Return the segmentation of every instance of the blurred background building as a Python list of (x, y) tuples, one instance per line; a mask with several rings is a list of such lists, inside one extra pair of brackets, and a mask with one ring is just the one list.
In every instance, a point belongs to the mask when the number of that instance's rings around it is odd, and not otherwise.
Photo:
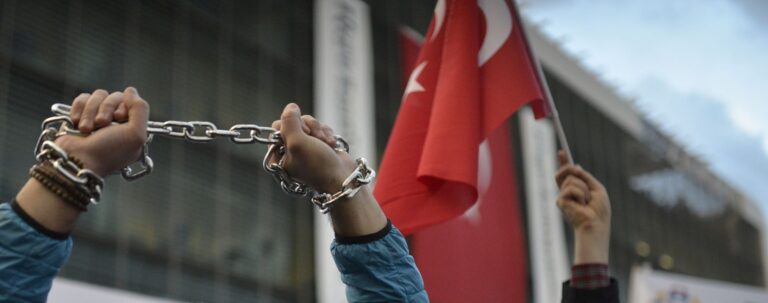
[[(629, 277), (633, 266), (647, 263), (658, 269), (693, 276), (761, 287), (765, 287), (764, 232), (764, 219), (755, 203), (711, 172), (704, 163), (688, 152), (640, 115), (629, 100), (618, 95), (613, 88), (599, 81), (535, 29), (531, 28), (530, 42), (546, 70), (547, 78), (575, 158), (586, 169), (605, 184), (612, 202), (611, 271), (623, 286), (629, 286)], [(628, 287), (622, 287), (622, 300), (626, 301)], [(571, 248), (570, 233), (566, 233)]]
[[(297, 102), (306, 113), (313, 113), (313, 0), (223, 1), (206, 0), (114, 1), (78, 0), (67, 1), (7, 0), (0, 2), (0, 197), (5, 202), (21, 187), (34, 160), (31, 151), (52, 102), (68, 102), (79, 93), (101, 88), (116, 90), (135, 85), (152, 106), (151, 120), (205, 120), (223, 127), (238, 123), (271, 124), (286, 102)], [(161, 138), (153, 142), (151, 153), (157, 168), (150, 176), (129, 184), (119, 178), (109, 178), (103, 202), (83, 216), (75, 232), (75, 250), (60, 275), (64, 278), (161, 297), (198, 302), (315, 302), (312, 213), (309, 203), (283, 194), (261, 167), (264, 146), (220, 143), (197, 145)], [(528, 36), (543, 64), (576, 159), (607, 185), (613, 204), (613, 228), (611, 248), (611, 271), (626, 287), (632, 266), (645, 263), (670, 272), (761, 287), (766, 284), (763, 254), (763, 220), (754, 203), (709, 171), (707, 166), (645, 120), (630, 104), (533, 29)], [(366, 1), (370, 8), (373, 37), (377, 145), (380, 159), (399, 107), (402, 91), (398, 38), (400, 25), (408, 25), (423, 32), (431, 19), (435, 1)]]

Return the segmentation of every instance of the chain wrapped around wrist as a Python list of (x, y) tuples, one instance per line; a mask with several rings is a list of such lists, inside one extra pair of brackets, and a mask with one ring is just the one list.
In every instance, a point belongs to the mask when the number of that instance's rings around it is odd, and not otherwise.
[[(312, 204), (316, 206), (321, 213), (327, 214), (335, 204), (339, 200), (346, 197), (352, 197), (359, 191), (361, 187), (372, 182), (376, 175), (375, 171), (368, 167), (367, 159), (361, 157), (356, 159), (357, 166), (353, 172), (345, 179), (340, 190), (333, 194), (323, 193), (303, 183), (293, 179), (284, 169), (285, 151), (285, 146), (282, 142), (279, 132), (274, 132), (273, 137), (280, 144), (271, 144), (263, 160), (263, 166), (266, 172), (270, 173), (284, 192), (295, 195), (304, 196), (309, 196)], [(336, 136), (336, 143), (335, 151), (349, 153), (349, 145), (342, 137)]]
[[(227, 129), (219, 129), (215, 124), (205, 121), (182, 121), (170, 120), (162, 122), (148, 121), (147, 128), (148, 139), (143, 147), (141, 157), (134, 163), (120, 170), (123, 179), (130, 181), (138, 179), (151, 173), (155, 165), (149, 155), (149, 146), (154, 136), (158, 136), (182, 139), (195, 143), (207, 143), (219, 138), (228, 138), (235, 144), (250, 144), (257, 143), (269, 145), (262, 164), (265, 171), (271, 174), (285, 193), (310, 197), (313, 204), (317, 206), (322, 213), (327, 213), (336, 201), (344, 197), (352, 197), (360, 187), (371, 182), (375, 176), (375, 172), (368, 167), (364, 158), (357, 159), (358, 167), (343, 184), (341, 190), (335, 194), (320, 193), (311, 187), (291, 177), (283, 168), (285, 152), (285, 145), (278, 130), (254, 124), (237, 124)], [(92, 204), (98, 203), (103, 185), (103, 180), (93, 172), (73, 164), (62, 149), (53, 143), (56, 138), (67, 135), (85, 136), (74, 125), (70, 117), (71, 106), (58, 103), (51, 107), (54, 116), (47, 119), (42, 123), (42, 133), (35, 147), (35, 155), (40, 162), (50, 157), (55, 157), (53, 164), (60, 173), (77, 184), (78, 188), (86, 191)], [(349, 153), (349, 145), (341, 136), (335, 136), (337, 144), (333, 150)]]
[[(103, 179), (91, 170), (82, 167), (82, 164), (77, 161), (70, 159), (66, 152), (57, 145), (52, 140), (44, 140), (40, 146), (36, 158), (39, 163), (32, 168), (31, 173), (35, 179), (39, 180), (44, 185), (66, 201), (82, 211), (87, 209), (88, 204), (98, 204), (101, 197), (104, 182)], [(48, 165), (53, 168), (60, 178), (46, 172), (51, 171)], [(87, 197), (86, 202), (81, 199), (82, 197)]]
[(368, 167), (366, 158), (356, 158), (357, 165), (355, 169), (343, 182), (341, 188), (338, 192), (331, 194), (327, 193), (315, 192), (310, 201), (324, 214), (329, 212), (337, 202), (343, 198), (351, 198), (364, 186), (371, 183), (375, 178), (376, 172)]

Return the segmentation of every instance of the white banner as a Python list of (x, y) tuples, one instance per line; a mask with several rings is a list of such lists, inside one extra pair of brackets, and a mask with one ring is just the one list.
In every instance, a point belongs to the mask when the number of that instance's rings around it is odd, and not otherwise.
[(726, 282), (705, 279), (653, 270), (648, 266), (639, 266), (632, 269), (629, 303), (721, 303), (725, 302), (732, 303), (761, 303), (768, 302), (768, 294), (767, 289)]
[[(373, 90), (372, 46), (369, 10), (366, 4), (358, 0), (316, 0), (315, 15), (315, 113), (320, 120), (330, 125), (336, 133), (346, 138), (350, 144), (350, 152), (355, 157), (366, 157), (372, 165), (376, 163), (375, 134), (375, 124)], [(346, 301), (344, 286), (330, 254), (329, 248), (334, 234), (327, 217), (318, 213), (315, 220), (315, 238), (316, 284), (319, 303), (334, 303)]]
[(113, 303), (181, 303), (180, 301), (176, 301), (154, 297), (118, 289), (60, 278), (57, 278), (53, 281), (53, 285), (48, 297), (47, 303), (69, 303), (73, 302), (84, 303), (102, 303), (106, 302)]
[(554, 130), (550, 121), (545, 119), (536, 121), (530, 108), (526, 107), (520, 110), (519, 115), (525, 186), (527, 215), (533, 285), (534, 301), (540, 303), (551, 303), (560, 301), (560, 292), (554, 290), (561, 289), (561, 283), (569, 278), (567, 255), (563, 230), (563, 220), (556, 204), (558, 190), (554, 179), (557, 168), (557, 156)]

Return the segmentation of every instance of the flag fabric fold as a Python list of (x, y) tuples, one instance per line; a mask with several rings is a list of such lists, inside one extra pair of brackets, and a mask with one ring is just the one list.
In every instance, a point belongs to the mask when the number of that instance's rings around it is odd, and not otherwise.
[(396, 226), (406, 234), (459, 216), (475, 204), (481, 194), (478, 190), (478, 161), (480, 144), (502, 125), (518, 108), (531, 102), (538, 117), (545, 115), (542, 90), (513, 4), (505, 0), (439, 0), (414, 69), (407, 82), (401, 106), (381, 164), (375, 194), (381, 206)]

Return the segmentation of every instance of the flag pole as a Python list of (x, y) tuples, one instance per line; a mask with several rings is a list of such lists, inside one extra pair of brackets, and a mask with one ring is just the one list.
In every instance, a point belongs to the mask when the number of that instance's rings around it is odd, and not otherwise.
[(535, 54), (532, 50), (527, 35), (527, 31), (523, 20), (520, 16), (517, 5), (515, 0), (511, 0), (511, 4), (513, 7), (513, 11), (521, 27), (521, 33), (525, 43), (526, 48), (534, 66), (535, 66), (538, 78), (544, 92), (550, 115), (554, 123), (556, 135), (561, 146), (565, 152), (568, 163), (575, 164), (564, 130), (547, 81), (540, 62)]

